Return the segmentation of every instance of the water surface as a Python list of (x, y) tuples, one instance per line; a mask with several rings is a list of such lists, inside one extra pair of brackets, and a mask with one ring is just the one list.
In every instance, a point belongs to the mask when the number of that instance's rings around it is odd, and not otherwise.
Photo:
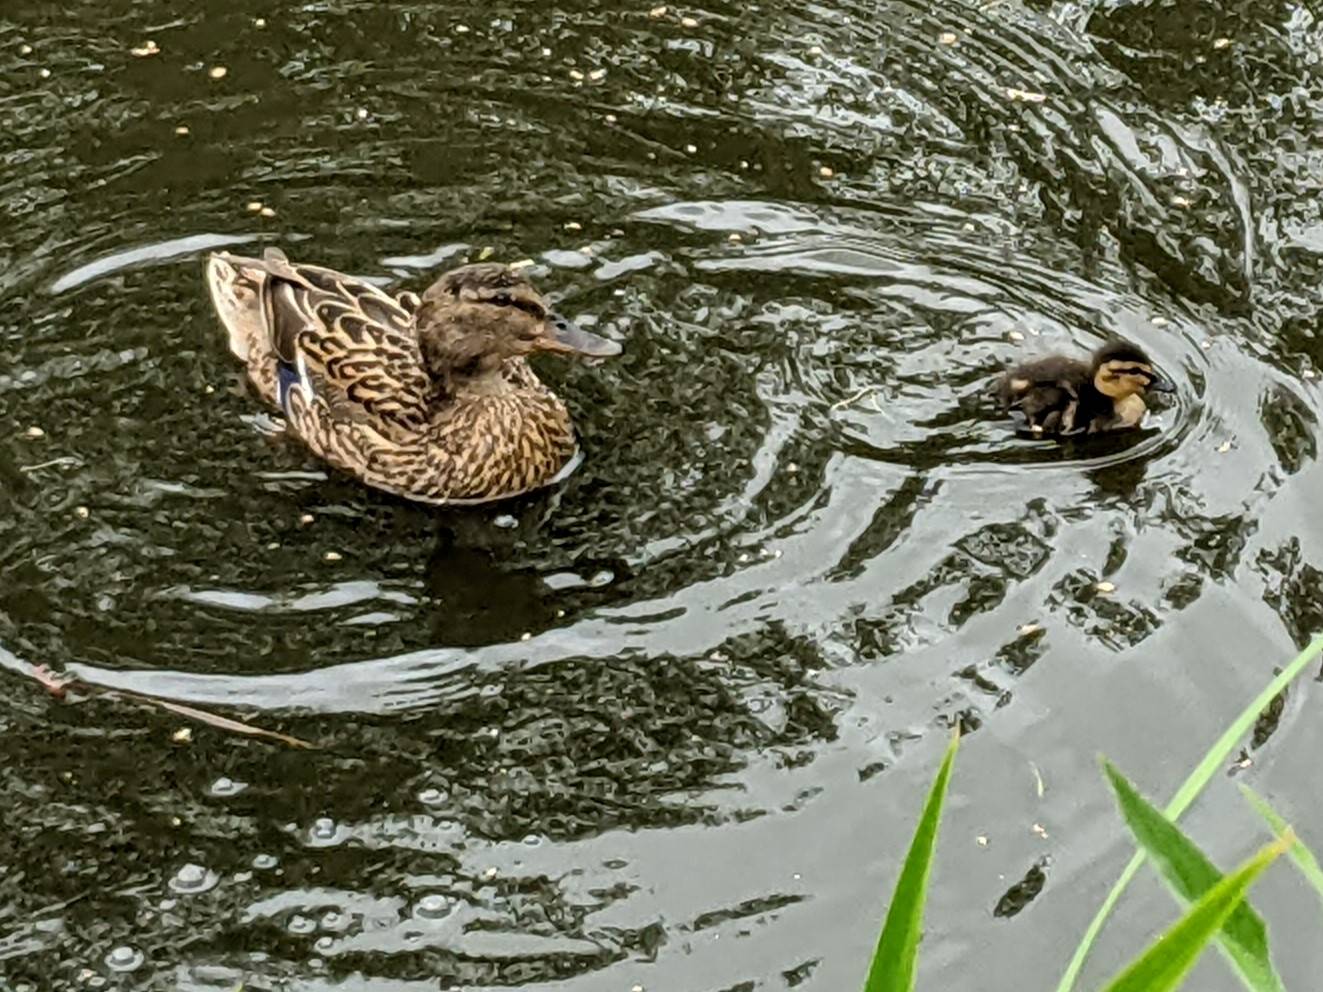
[[(1128, 852), (1093, 763), (1105, 750), (1152, 796), (1168, 795), (1220, 728), (1320, 624), (1323, 533), (1317, 508), (1323, 251), (1323, 28), (1309, 6), (1260, 0), (1201, 4), (893, 2), (630, 7), (616, 3), (250, 2), (51, 4), (9, 0), (0, 16), (0, 657), (6, 685), (0, 708), (0, 974), (16, 989), (537, 989), (702, 992), (856, 988), (928, 777), (952, 725), (973, 733), (960, 760), (924, 944), (923, 988), (1049, 988)], [(577, 415), (587, 459), (558, 491), (483, 511), (439, 512), (366, 490), (290, 442), (242, 383), (200, 281), (206, 252), (269, 246), (404, 290), (465, 259), (523, 260), (568, 314), (626, 347), (603, 366), (540, 365)], [(1082, 354), (1113, 335), (1143, 344), (1180, 388), (1139, 434), (1063, 445), (1016, 438), (984, 401), (985, 384), (1006, 362), (1057, 348)], [(1313, 759), (1323, 741), (1307, 680), (1262, 724), (1236, 770), (1303, 825), (1323, 822)], [(1286, 984), (1304, 989), (1323, 966), (1316, 901), (1284, 871), (1260, 889)], [(1259, 836), (1229, 780), (1219, 780), (1188, 822), (1216, 859), (1229, 865)], [(1094, 986), (1174, 912), (1165, 891), (1146, 879), (1088, 970)], [(150, 694), (316, 742), (313, 752), (246, 737), (86, 686)], [(38, 663), (78, 676), (86, 687), (59, 701), (32, 676)], [(1203, 991), (1239, 987), (1212, 955), (1192, 982)]]

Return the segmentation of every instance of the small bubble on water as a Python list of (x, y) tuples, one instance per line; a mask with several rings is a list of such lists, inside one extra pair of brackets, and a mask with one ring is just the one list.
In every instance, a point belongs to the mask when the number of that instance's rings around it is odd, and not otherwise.
[(112, 970), (118, 972), (130, 972), (141, 966), (144, 961), (144, 955), (135, 948), (125, 945), (121, 945), (110, 951), (105, 958), (106, 965)]
[(339, 931), (344, 929), (348, 922), (348, 918), (345, 914), (332, 910), (323, 915), (320, 922), (322, 929), (327, 930)]
[(290, 933), (302, 935), (311, 933), (315, 931), (316, 925), (314, 921), (301, 915), (294, 915), (289, 921), (287, 928)]
[(278, 858), (273, 855), (264, 853), (260, 853), (253, 857), (251, 864), (254, 868), (260, 870), (268, 870), (275, 867), (278, 863)]
[(330, 952), (334, 947), (335, 943), (334, 938), (325, 935), (318, 938), (314, 943), (314, 949), (323, 954)]
[(502, 529), (513, 529), (517, 527), (517, 521), (515, 517), (509, 514), (502, 514), (493, 519), (493, 525)]
[(170, 881), (169, 885), (172, 890), (182, 893), (199, 893), (209, 890), (217, 884), (218, 876), (202, 866), (190, 863), (180, 868)]
[(428, 788), (423, 790), (418, 794), (417, 798), (423, 805), (433, 807), (441, 806), (447, 801), (448, 797), (444, 791), (434, 788)]
[(241, 782), (237, 782), (226, 777), (222, 776), (212, 783), (210, 790), (212, 795), (218, 797), (231, 797), (239, 794), (247, 788), (246, 783)]
[(417, 915), (426, 919), (439, 919), (448, 915), (450, 911), (450, 902), (446, 896), (438, 894), (427, 894), (420, 899), (417, 906)]
[(528, 846), (540, 846), (544, 839), (539, 835), (535, 834), (528, 834), (523, 839), (523, 843)]
[(309, 838), (312, 843), (320, 845), (332, 844), (339, 839), (339, 829), (334, 820), (328, 817), (317, 818), (310, 831)]

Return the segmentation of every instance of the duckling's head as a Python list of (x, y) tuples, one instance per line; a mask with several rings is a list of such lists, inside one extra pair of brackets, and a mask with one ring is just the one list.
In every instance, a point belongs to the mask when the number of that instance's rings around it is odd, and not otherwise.
[(479, 376), (496, 371), (506, 360), (541, 351), (603, 358), (621, 353), (619, 344), (584, 330), (554, 312), (547, 301), (522, 274), (502, 264), (484, 263), (464, 266), (446, 273), (423, 293), (415, 318), (424, 361), (434, 376), (447, 379), (457, 376)]
[(1142, 349), (1125, 342), (1113, 342), (1098, 349), (1093, 355), (1092, 368), (1092, 381), (1098, 391), (1117, 402), (1137, 395), (1142, 397), (1146, 392), (1175, 392), (1175, 386), (1155, 370), (1153, 362)]

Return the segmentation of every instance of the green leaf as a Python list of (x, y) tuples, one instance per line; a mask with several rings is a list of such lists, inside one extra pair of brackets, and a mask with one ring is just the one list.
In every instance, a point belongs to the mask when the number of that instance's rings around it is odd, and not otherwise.
[(1231, 875), (1223, 878), (1192, 905), (1187, 913), (1105, 988), (1104, 992), (1173, 992), (1193, 966), (1204, 948), (1218, 933), (1242, 901), (1249, 888), (1261, 873), (1295, 841), (1288, 835), (1266, 846)]
[[(1179, 789), (1163, 812), (1174, 821), (1184, 812), (1225, 762), (1239, 741), (1249, 733), (1262, 711), (1323, 652), (1323, 636), (1319, 636), (1295, 658), (1233, 721), (1207, 752)], [(1058, 985), (1056, 992), (1072, 992), (1081, 970), (1104, 924), (1143, 861), (1144, 855), (1142, 850), (1135, 853), (1106, 897), (1082, 937)]]
[[(1115, 793), (1121, 813), (1140, 847), (1149, 857), (1165, 880), (1186, 905), (1194, 902), (1215, 886), (1222, 878), (1221, 872), (1181, 830), (1143, 797), (1114, 765), (1104, 759), (1103, 767)], [(1246, 987), (1254, 992), (1286, 992), (1271, 963), (1266, 926), (1261, 918), (1245, 901), (1234, 908), (1218, 936), (1222, 948), (1240, 975)]]
[[(1296, 843), (1288, 852), (1301, 871), (1323, 899), (1323, 870), (1314, 854), (1305, 844), (1297, 839)], [(1270, 806), (1266, 800), (1249, 787), (1242, 783), (1241, 790), (1250, 803), (1268, 823), (1273, 831), (1280, 836), (1289, 832), (1291, 828), (1281, 816)]]
[(944, 801), (959, 743), (957, 732), (952, 738), (933, 783), (896, 885), (865, 984), (865, 992), (912, 992), (914, 982), (927, 886), (935, 849)]

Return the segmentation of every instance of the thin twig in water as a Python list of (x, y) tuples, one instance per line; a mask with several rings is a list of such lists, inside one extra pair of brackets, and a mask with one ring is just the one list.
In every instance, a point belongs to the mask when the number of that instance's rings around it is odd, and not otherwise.
[[(882, 388), (880, 385), (872, 385), (864, 388), (849, 398), (839, 401), (830, 407), (830, 411), (833, 412), (851, 406), (867, 395), (875, 393)], [(874, 409), (881, 413), (879, 406), (874, 402)]]
[(225, 731), (275, 741), (300, 749), (316, 749), (316, 745), (296, 737), (254, 726), (245, 722), (221, 716), (201, 709), (130, 690), (108, 688), (89, 683), (73, 675), (55, 673), (47, 665), (35, 665), (32, 670), (33, 677), (57, 698), (63, 699), (70, 688), (77, 688), (90, 693), (98, 693), (109, 698), (120, 698), (160, 708)]

